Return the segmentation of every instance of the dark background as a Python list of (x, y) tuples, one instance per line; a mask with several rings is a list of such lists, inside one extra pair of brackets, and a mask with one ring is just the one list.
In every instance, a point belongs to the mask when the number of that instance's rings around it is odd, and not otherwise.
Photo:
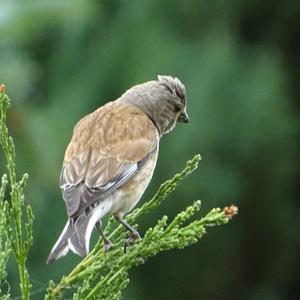
[[(182, 1), (86, 1), (18, 1), (8, 0), (0, 2), (0, 81), (5, 83), (13, 104), (9, 117), (9, 126), (17, 147), (17, 161), (20, 174), (26, 171), (30, 176), (27, 198), (35, 212), (34, 243), (28, 263), (34, 290), (43, 290), (50, 278), (56, 281), (80, 260), (72, 254), (51, 266), (44, 264), (49, 252), (65, 223), (66, 213), (58, 185), (59, 175), (64, 151), (70, 139), (74, 124), (83, 116), (108, 101), (116, 98), (132, 85), (156, 78), (157, 74), (171, 74), (181, 79), (187, 90), (190, 125), (178, 124), (177, 129), (162, 139), (158, 164), (153, 180), (142, 201), (152, 196), (161, 183), (182, 168), (187, 160), (198, 152), (204, 157), (198, 170), (157, 210), (139, 220), (141, 234), (162, 215), (167, 214), (171, 217), (198, 198), (203, 201), (203, 214), (213, 207), (234, 203), (240, 207), (240, 213), (229, 225), (212, 229), (198, 244), (183, 251), (174, 251), (158, 255), (146, 264), (131, 271), (131, 281), (123, 299), (226, 299), (265, 300), (298, 299), (300, 271), (299, 167), (300, 31), (300, 1), (223, 0), (209, 1), (186, 0)], [(12, 262), (9, 267), (12, 295), (19, 296), (16, 268)], [(42, 292), (35, 295), (32, 299), (42, 299)]]

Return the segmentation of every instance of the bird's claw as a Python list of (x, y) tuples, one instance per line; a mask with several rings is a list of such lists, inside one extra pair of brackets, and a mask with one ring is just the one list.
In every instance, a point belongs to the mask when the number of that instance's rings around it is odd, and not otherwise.
[(132, 245), (137, 241), (141, 240), (141, 238), (138, 232), (137, 231), (132, 233), (131, 234), (129, 238), (125, 240), (124, 245), (124, 253), (126, 253), (127, 247), (131, 246)]
[(108, 240), (106, 241), (105, 241), (103, 246), (104, 252), (105, 254), (109, 252), (112, 248), (113, 247), (112, 243)]

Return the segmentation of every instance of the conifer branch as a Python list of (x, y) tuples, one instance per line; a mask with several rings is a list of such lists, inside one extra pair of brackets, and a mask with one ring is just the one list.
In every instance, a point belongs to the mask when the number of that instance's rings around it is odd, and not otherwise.
[[(29, 275), (26, 266), (26, 262), (28, 254), (33, 242), (32, 232), (33, 216), (30, 205), (26, 207), (24, 200), (24, 189), (26, 186), (28, 175), (25, 173), (20, 180), (17, 179), (16, 170), (16, 157), (15, 148), (12, 137), (9, 134), (6, 124), (7, 111), (10, 106), (10, 100), (5, 92), (5, 87), (2, 83), (0, 86), (0, 143), (5, 156), (7, 173), (9, 175), (3, 174), (2, 181), (0, 203), (1, 222), (3, 226), (0, 225), (1, 235), (5, 234), (5, 255), (5, 259), (8, 259), (8, 254), (11, 250), (16, 260), (19, 273), (20, 287), (23, 300), (28, 300), (30, 295), (30, 290), (31, 286), (29, 280)], [(6, 189), (8, 195), (6, 199)], [(26, 216), (24, 219), (24, 212)]]
[[(162, 217), (153, 228), (149, 228), (141, 241), (130, 247), (125, 254), (122, 245), (127, 235), (122, 226), (118, 226), (113, 230), (113, 219), (110, 219), (105, 230), (107, 234), (111, 229), (112, 231), (109, 236), (114, 245), (113, 249), (106, 255), (103, 251), (101, 238), (90, 254), (77, 265), (70, 274), (62, 278), (61, 282), (55, 286), (52, 281), (49, 287), (45, 299), (57, 299), (65, 289), (73, 288), (74, 292), (73, 299), (110, 299), (119, 299), (123, 290), (129, 283), (129, 278), (128, 271), (133, 267), (142, 264), (149, 258), (156, 255), (160, 252), (175, 249), (182, 249), (199, 241), (206, 231), (207, 227), (225, 224), (238, 212), (235, 206), (228, 207), (223, 210), (219, 208), (212, 209), (205, 217), (190, 221), (199, 210), (202, 203), (198, 200), (181, 212), (169, 223), (167, 215)], [(201, 159), (200, 155), (196, 155), (192, 160), (188, 161), (183, 171), (177, 174), (171, 179), (162, 184), (155, 196), (127, 216), (127, 222), (134, 223), (138, 217), (149, 212), (155, 208), (173, 192), (179, 183), (197, 169), (198, 163)]]

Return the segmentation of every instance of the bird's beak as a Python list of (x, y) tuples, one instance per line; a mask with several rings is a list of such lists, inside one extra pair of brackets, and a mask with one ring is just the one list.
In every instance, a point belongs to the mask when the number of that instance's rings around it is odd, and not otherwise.
[(190, 123), (189, 118), (187, 114), (185, 110), (184, 112), (182, 112), (179, 116), (177, 120), (178, 122), (189, 123), (189, 121)]

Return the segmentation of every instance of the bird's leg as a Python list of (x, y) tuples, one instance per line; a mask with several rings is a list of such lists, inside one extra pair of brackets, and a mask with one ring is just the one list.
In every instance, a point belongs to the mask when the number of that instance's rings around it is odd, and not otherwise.
[(112, 248), (112, 244), (110, 240), (106, 237), (102, 229), (102, 223), (100, 220), (96, 222), (95, 226), (98, 231), (100, 234), (103, 240), (104, 244), (104, 252), (106, 253)]
[(125, 240), (124, 245), (124, 251), (126, 254), (126, 251), (127, 247), (133, 244), (136, 240), (140, 240), (141, 238), (138, 232), (132, 227), (119, 215), (115, 215), (116, 220), (120, 222), (130, 233), (130, 237), (129, 238)]

